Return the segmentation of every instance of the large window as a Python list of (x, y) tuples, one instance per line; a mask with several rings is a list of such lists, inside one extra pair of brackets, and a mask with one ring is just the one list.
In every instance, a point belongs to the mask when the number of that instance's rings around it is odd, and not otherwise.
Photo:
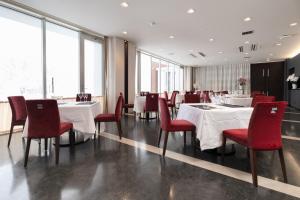
[(140, 74), (139, 73), (140, 79), (140, 91), (146, 91), (162, 93), (165, 91), (169, 91), (170, 92), (174, 90), (183, 91), (183, 68), (173, 63), (153, 57), (151, 55), (140, 53), (140, 64), (139, 68)]
[[(75, 97), (78, 92), (83, 91), (92, 93), (93, 96), (99, 96), (103, 95), (104, 72), (103, 59), (104, 55), (103, 50), (102, 39), (97, 37), (93, 37), (65, 27), (60, 25), (57, 25), (44, 19), (27, 15), (5, 7), (0, 6), (0, 78), (1, 82), (0, 87), (0, 101), (7, 101), (7, 96), (14, 95), (23, 95), (27, 99), (57, 96), (68, 97)], [(87, 37), (94, 38), (88, 40)]]
[(47, 96), (50, 97), (53, 95), (56, 96), (62, 96), (71, 97), (78, 93), (80, 84), (79, 81), (79, 36), (78, 32), (69, 29), (50, 23), (46, 23), (46, 65), (47, 71), (46, 75), (47, 85)]
[(1, 82), (0, 87), (0, 101), (4, 101), (7, 100), (7, 96), (16, 95), (23, 95), (27, 98), (41, 98), (43, 95), (42, 48), (42, 28), (41, 21), (37, 19), (11, 10), (0, 6), (0, 28), (1, 26), (0, 35), (0, 78)]

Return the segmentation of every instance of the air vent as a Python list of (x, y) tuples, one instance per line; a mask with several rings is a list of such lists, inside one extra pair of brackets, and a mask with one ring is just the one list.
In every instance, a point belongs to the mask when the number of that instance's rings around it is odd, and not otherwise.
[(256, 51), (257, 49), (257, 45), (255, 44), (251, 44), (251, 46), (250, 50), (252, 51)]
[(197, 56), (192, 53), (188, 54), (194, 58), (197, 58)]
[(244, 50), (243, 46), (239, 46), (241, 47), (238, 47), (240, 53), (241, 51), (241, 54)]
[(250, 30), (252, 31), (248, 31), (242, 32), (242, 35), (247, 35), (255, 33), (254, 32), (254, 30)]
[(199, 52), (197, 53), (203, 57), (206, 57), (206, 55), (202, 52)]

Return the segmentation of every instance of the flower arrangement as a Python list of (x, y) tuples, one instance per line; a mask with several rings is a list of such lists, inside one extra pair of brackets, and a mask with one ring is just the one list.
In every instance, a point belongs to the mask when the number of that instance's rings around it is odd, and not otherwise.
[(299, 78), (300, 77), (295, 76), (295, 74), (291, 74), (291, 76), (290, 74), (286, 81), (289, 82), (296, 84), (298, 82)]
[(239, 85), (241, 86), (245, 86), (247, 81), (246, 78), (240, 77), (238, 80)]

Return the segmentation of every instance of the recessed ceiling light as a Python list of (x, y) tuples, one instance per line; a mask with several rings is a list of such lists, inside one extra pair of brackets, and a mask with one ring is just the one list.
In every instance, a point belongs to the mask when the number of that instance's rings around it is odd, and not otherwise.
[(281, 43), (276, 43), (277, 46), (281, 46)]
[(292, 27), (297, 25), (297, 22), (293, 22), (295, 23), (291, 23), (290, 26)]
[(126, 8), (130, 5), (126, 2), (123, 2), (119, 5), (122, 7)]
[(266, 61), (269, 62), (270, 60), (270, 58), (267, 58)]
[(217, 52), (220, 54), (223, 54), (223, 52), (221, 51)]
[(249, 41), (245, 41), (245, 44), (249, 44), (250, 42)]
[(195, 11), (195, 10), (191, 8), (187, 10), (188, 15), (189, 14), (193, 14)]
[(171, 39), (174, 39), (176, 37), (172, 35), (168, 37)]
[(127, 31), (125, 31), (121, 32), (125, 35), (127, 34)]
[(210, 38), (209, 41), (212, 42), (215, 40), (212, 38)]
[(244, 18), (245, 23), (246, 22), (251, 21), (251, 18), (249, 17), (245, 17), (247, 18)]
[(246, 52), (243, 54), (247, 55), (250, 53)]

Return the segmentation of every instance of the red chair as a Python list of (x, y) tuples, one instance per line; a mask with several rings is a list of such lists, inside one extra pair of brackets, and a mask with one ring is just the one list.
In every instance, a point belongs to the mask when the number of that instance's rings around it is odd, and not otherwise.
[(133, 109), (134, 108), (134, 104), (126, 104), (125, 101), (124, 97), (122, 92), (120, 92), (120, 96), (122, 97), (122, 110), (125, 109), (127, 110), (131, 108)]
[(194, 94), (194, 91), (186, 91), (185, 94)]
[(260, 91), (252, 91), (251, 93), (251, 97), (259, 96), (260, 95), (265, 95)]
[(208, 103), (212, 102), (211, 101), (210, 97), (209, 96), (209, 91), (203, 91), (201, 99), (203, 99), (203, 102)]
[(70, 141), (72, 140), (71, 137), (73, 134), (73, 124), (66, 122), (61, 122), (60, 119), (58, 107), (56, 100), (26, 100), (26, 104), (28, 115), (28, 129), (27, 144), (26, 148), (25, 157), (24, 167), (27, 167), (28, 156), (29, 154), (31, 139), (40, 139), (44, 138), (47, 145), (47, 138), (55, 138), (56, 165), (58, 164), (59, 158), (59, 153), (60, 137), (64, 132), (69, 132), (70, 136)]
[(257, 188), (257, 181), (256, 158), (256, 151), (271, 151), (278, 150), (284, 179), (284, 182), (287, 182), (286, 172), (282, 147), (281, 132), (281, 124), (287, 104), (286, 102), (273, 102), (271, 103), (258, 103), (254, 108), (250, 121), (248, 129), (236, 129), (224, 130), (223, 132), (222, 159), (224, 159), (224, 154), (226, 142), (227, 138), (247, 147), (248, 150), (250, 150), (250, 159), (253, 183)]
[(251, 107), (256, 107), (254, 106), (258, 103), (270, 102), (274, 102), (275, 101), (275, 97), (273, 96), (257, 95), (252, 99)]
[(167, 101), (163, 98), (159, 98), (160, 114), (160, 121), (161, 126), (158, 141), (158, 148), (160, 144), (161, 135), (163, 130), (165, 133), (164, 143), (163, 150), (163, 156), (165, 156), (165, 154), (169, 132), (176, 132), (183, 131), (184, 133), (184, 145), (186, 145), (186, 131), (191, 131), (192, 135), (192, 143), (195, 149), (195, 136), (196, 138), (195, 131), (196, 127), (191, 123), (189, 121), (183, 120), (171, 120), (170, 115), (167, 104)]
[(97, 115), (94, 120), (95, 120), (95, 123), (98, 123), (98, 130), (100, 133), (100, 123), (103, 122), (116, 122), (118, 130), (120, 140), (121, 139), (122, 139), (121, 119), (122, 111), (122, 104), (123, 104), (122, 100), (122, 96), (119, 96), (116, 106), (115, 111), (115, 113), (111, 113), (101, 114)]
[(176, 95), (180, 92), (176, 91), (173, 91), (171, 97), (170, 102), (167, 102), (168, 107), (171, 108), (172, 116), (173, 118), (174, 111), (174, 109), (176, 113)]
[(8, 148), (10, 145), (11, 139), (14, 127), (15, 126), (23, 126), (23, 130), (27, 116), (26, 104), (25, 99), (23, 96), (9, 96), (8, 99), (11, 108), (12, 116), (11, 125), (10, 130), (8, 142)]
[(164, 95), (166, 100), (169, 101), (170, 101), (169, 97), (168, 96), (168, 92), (166, 91), (164, 91)]
[[(158, 115), (158, 110), (159, 110), (158, 106), (158, 102), (159, 94), (155, 93), (150, 93), (146, 95), (146, 100), (144, 108), (144, 114), (145, 112), (147, 116), (146, 119), (157, 119)], [(154, 118), (149, 118), (149, 114), (151, 113), (154, 112), (156, 113), (156, 117)]]
[(148, 92), (140, 92), (140, 96), (145, 96), (150, 93)]
[(198, 94), (185, 94), (184, 99), (184, 103), (200, 103), (200, 95)]
[[(89, 93), (81, 93), (83, 94), (78, 94), (76, 96), (76, 102), (85, 101), (91, 101), (91, 98), (93, 96)], [(87, 97), (88, 98), (84, 99), (83, 95), (84, 96), (87, 95)], [(80, 97), (82, 95), (81, 99)]]

